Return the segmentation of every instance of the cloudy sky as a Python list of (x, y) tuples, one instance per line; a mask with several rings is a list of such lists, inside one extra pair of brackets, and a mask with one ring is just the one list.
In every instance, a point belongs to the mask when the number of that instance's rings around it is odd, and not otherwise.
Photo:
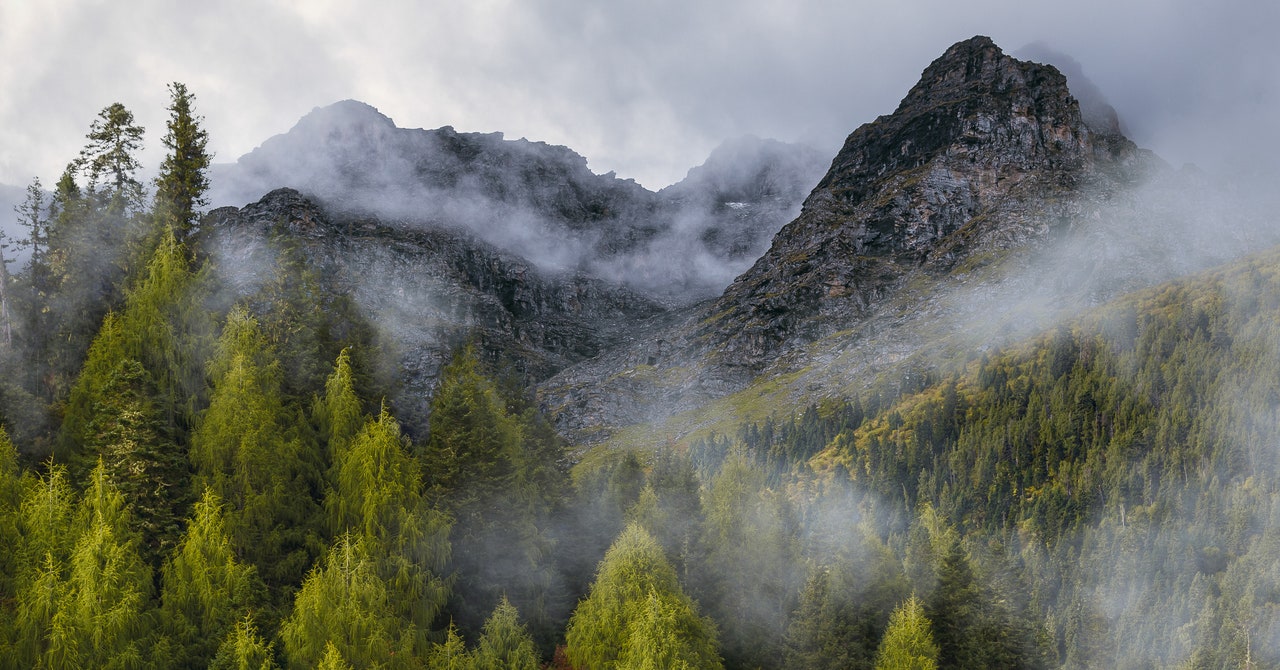
[(1280, 3), (1258, 0), (1084, 0), (1079, 2), (754, 0), (507, 0), (350, 2), (346, 0), (39, 0), (0, 2), (0, 183), (24, 185), (36, 174), (50, 185), (82, 145), (90, 123), (103, 106), (123, 102), (148, 130), (144, 166), (152, 170), (160, 160), (168, 81), (183, 81), (194, 92), (218, 161), (231, 162), (317, 107), (350, 97), (370, 103), (404, 127), (452, 126), (463, 131), (492, 131), (569, 146), (587, 157), (595, 172), (613, 171), (656, 189), (679, 179), (724, 139), (745, 134), (806, 142), (833, 153), (848, 131), (894, 108), (928, 63), (955, 41), (986, 33), (1009, 52), (1037, 39), (1073, 56), (1118, 109), (1133, 138), (1177, 165), (1188, 161), (1223, 175), (1280, 174)]

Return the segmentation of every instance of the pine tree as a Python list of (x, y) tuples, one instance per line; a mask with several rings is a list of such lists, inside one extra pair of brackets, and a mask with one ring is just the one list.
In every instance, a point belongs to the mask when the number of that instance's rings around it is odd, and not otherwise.
[(249, 642), (250, 631), (240, 629), (257, 595), (256, 575), (253, 568), (240, 562), (233, 551), (225, 530), (221, 502), (213, 491), (207, 490), (195, 506), (193, 517), (178, 547), (164, 564), (161, 613), (163, 622), (176, 647), (173, 654), (174, 666), (195, 666), (209, 663), (222, 641), (230, 635), (237, 636), (233, 648), (240, 649)]
[(170, 116), (163, 142), (169, 153), (161, 164), (156, 182), (155, 214), (161, 225), (172, 226), (180, 240), (189, 236), (197, 218), (199, 208), (206, 204), (205, 193), (209, 185), (207, 173), (212, 157), (207, 151), (208, 133), (200, 126), (202, 119), (192, 113), (194, 97), (183, 83), (174, 82), (168, 85), (172, 101), (169, 107)]
[[(602, 560), (589, 594), (579, 605), (570, 621), (566, 639), (568, 658), (575, 667), (590, 670), (618, 667), (641, 667), (660, 650), (678, 651), (680, 659), (663, 659), (673, 665), (667, 667), (715, 668), (722, 667), (717, 648), (715, 624), (698, 615), (694, 603), (681, 589), (674, 571), (651, 535), (632, 523), (623, 532)], [(624, 662), (636, 665), (621, 666)]]
[(880, 644), (875, 666), (875, 670), (937, 670), (939, 650), (932, 637), (930, 623), (925, 615), (923, 605), (914, 595), (891, 614), (889, 625)]
[(520, 623), (517, 610), (504, 597), (484, 625), (483, 631), (473, 656), (474, 667), (478, 670), (537, 670), (539, 666), (538, 654), (534, 643), (524, 626)]
[(142, 210), (143, 188), (135, 176), (140, 167), (135, 153), (141, 148), (144, 129), (134, 123), (133, 114), (120, 103), (114, 103), (102, 110), (92, 124), (87, 137), (89, 142), (81, 152), (80, 161), (88, 177), (88, 189), (91, 196), (112, 216), (132, 215)]

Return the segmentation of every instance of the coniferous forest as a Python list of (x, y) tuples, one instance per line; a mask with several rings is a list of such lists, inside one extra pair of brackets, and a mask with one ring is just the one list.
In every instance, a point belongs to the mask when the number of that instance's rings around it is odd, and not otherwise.
[(395, 417), (369, 328), (343, 298), (326, 292), (300, 257), (285, 253), (251, 300), (229, 300), (214, 280), (199, 223), (210, 158), (193, 94), (173, 83), (164, 162), (153, 184), (138, 181), (142, 130), (118, 103), (91, 122), (87, 145), (49, 192), (36, 180), (18, 212), (26, 237), (5, 242), (28, 258), (20, 269), (0, 271), (0, 666), (16, 668), (1191, 668), (1280, 667), (1280, 252), (1265, 252), (1223, 268), (1122, 298), (1026, 341), (897, 379), (868, 380), (863, 394), (794, 408), (686, 443), (582, 452), (561, 440), (520, 378), (473, 346), (459, 345), (431, 397), (428, 431), (409, 437)]

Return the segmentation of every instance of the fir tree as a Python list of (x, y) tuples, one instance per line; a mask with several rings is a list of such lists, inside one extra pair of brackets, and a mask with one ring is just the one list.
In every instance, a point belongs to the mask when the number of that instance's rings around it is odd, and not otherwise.
[(155, 214), (160, 224), (172, 226), (180, 239), (188, 238), (196, 220), (199, 208), (206, 204), (205, 193), (209, 185), (207, 172), (212, 157), (206, 150), (209, 134), (200, 126), (202, 119), (194, 115), (192, 108), (194, 97), (183, 83), (174, 82), (169, 85), (171, 100), (169, 108), (170, 115), (163, 143), (169, 153), (161, 164), (156, 182)]
[(914, 595), (891, 614), (888, 627), (881, 642), (876, 659), (875, 670), (935, 670), (938, 666), (939, 649), (933, 641), (929, 620), (925, 617), (923, 604)]
[(503, 598), (484, 625), (483, 631), (472, 657), (476, 670), (537, 670), (540, 664), (535, 644), (525, 628), (520, 622), (516, 608)]
[(628, 667), (644, 667), (646, 655), (663, 650), (679, 651), (680, 659), (664, 659), (679, 668), (677, 661), (691, 668), (721, 668), (717, 646), (715, 624), (698, 615), (693, 601), (681, 590), (676, 575), (653, 537), (634, 523), (626, 528), (605, 556), (587, 598), (580, 602), (569, 623), (566, 654), (574, 666), (588, 670), (621, 667), (620, 663), (637, 663)]
[[(235, 637), (233, 649), (255, 648), (246, 617), (259, 589), (253, 568), (238, 561), (225, 531), (221, 502), (213, 491), (207, 490), (194, 508), (194, 514), (179, 545), (164, 565), (161, 612), (162, 620), (174, 643), (173, 661), (175, 666), (195, 666), (209, 663), (223, 641), (230, 635)], [(249, 658), (243, 651), (236, 651), (239, 656)]]

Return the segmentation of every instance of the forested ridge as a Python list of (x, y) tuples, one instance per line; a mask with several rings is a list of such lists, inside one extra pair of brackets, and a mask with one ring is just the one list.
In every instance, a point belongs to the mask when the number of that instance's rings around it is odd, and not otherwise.
[(1275, 667), (1280, 664), (1280, 471), (1280, 252), (1266, 252), (1218, 270), (1127, 297), (1020, 344), (984, 352), (962, 366), (873, 381), (860, 396), (779, 411), (773, 419), (684, 443), (597, 452), (577, 463), (518, 378), (475, 346), (461, 346), (439, 377), (426, 435), (405, 435), (385, 399), (395, 378), (382, 369), (369, 324), (280, 238), (278, 261), (254, 296), (230, 299), (211, 272), (198, 213), (207, 184), (207, 138), (186, 87), (174, 83), (165, 146), (170, 151), (150, 194), (136, 178), (142, 131), (120, 104), (105, 108), (50, 196), (37, 180), (20, 209), (27, 264), (2, 280), (0, 422), (0, 666), (19, 668), (920, 668)]

